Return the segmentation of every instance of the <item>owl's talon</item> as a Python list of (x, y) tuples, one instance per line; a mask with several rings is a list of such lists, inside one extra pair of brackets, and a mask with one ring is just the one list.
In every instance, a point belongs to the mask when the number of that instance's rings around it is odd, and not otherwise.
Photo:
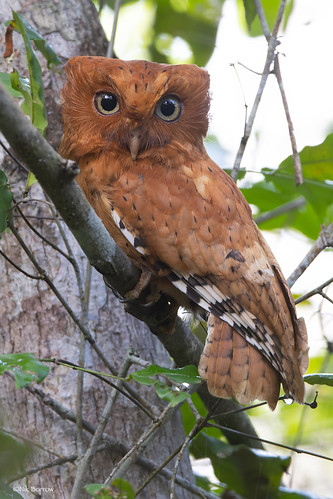
[(135, 300), (139, 298), (143, 290), (146, 289), (150, 282), (152, 277), (152, 272), (146, 268), (142, 268), (142, 271), (139, 280), (133, 289), (129, 291), (125, 294), (125, 297), (120, 300), (123, 303), (127, 303)]

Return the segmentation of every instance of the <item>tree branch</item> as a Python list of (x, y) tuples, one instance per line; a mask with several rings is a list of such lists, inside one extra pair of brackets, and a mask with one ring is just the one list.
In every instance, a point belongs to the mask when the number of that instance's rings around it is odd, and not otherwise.
[(287, 282), (290, 288), (296, 281), (303, 273), (309, 266), (312, 262), (325, 248), (329, 247), (333, 247), (333, 222), (326, 227), (323, 226), (317, 239), (307, 254), (292, 274), (288, 277)]
[[(267, 55), (259, 86), (250, 114), (249, 118), (245, 126), (245, 131), (240, 144), (231, 174), (231, 176), (236, 182), (242, 158), (249, 138), (251, 133), (254, 121), (261, 98), (269, 75), (271, 71), (271, 66), (276, 54), (275, 51), (278, 44), (277, 35), (284, 11), (286, 2), (286, 0), (281, 0), (280, 6), (272, 34), (269, 38), (268, 45)], [(256, 4), (258, 4), (258, 0), (256, 0)]]

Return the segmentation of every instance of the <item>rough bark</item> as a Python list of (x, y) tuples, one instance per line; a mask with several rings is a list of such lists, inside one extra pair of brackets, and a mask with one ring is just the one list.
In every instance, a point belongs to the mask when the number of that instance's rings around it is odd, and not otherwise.
[[(60, 303), (43, 280), (31, 280), (17, 271), (5, 260), (0, 259), (0, 332), (2, 352), (32, 352), (40, 358), (63, 358), (78, 364), (81, 334)], [(61, 456), (76, 456), (89, 445), (90, 434), (84, 430), (81, 444), (75, 424), (68, 419), (64, 419), (33, 390), (16, 390), (12, 378), (5, 376), (0, 390), (1, 410), (1, 425), (41, 444), (42, 449), (34, 447), (26, 468), (31, 469), (56, 460)], [(125, 313), (123, 307), (105, 286), (100, 275), (92, 271), (87, 325), (106, 356), (118, 370), (130, 347), (149, 362), (165, 365), (170, 363), (168, 353), (142, 322)], [(76, 54), (102, 55), (106, 50), (106, 41), (93, 5), (88, 0), (12, 2), (12, 8), (20, 12), (47, 40), (64, 60)], [(136, 441), (150, 422), (149, 418), (123, 395), (118, 395), (105, 431), (122, 445), (101, 452), (93, 459), (84, 483), (103, 481), (123, 453), (123, 444), (129, 447)], [(14, 224), (30, 250), (77, 315), (84, 320), (78, 289), (77, 278), (70, 263), (31, 232), (20, 218), (14, 218)], [(55, 400), (75, 414), (77, 410), (77, 385), (78, 373), (67, 368), (54, 366), (48, 377), (38, 389), (46, 396)], [(70, 496), (76, 472), (76, 461), (40, 471), (30, 476), (29, 485), (36, 488), (53, 488), (54, 497), (65, 498)], [(39, 186), (35, 185), (22, 209), (32, 223), (44, 236), (66, 252), (68, 251), (54, 221), (42, 217), (51, 217), (48, 205), (31, 200), (44, 197)], [(161, 428), (157, 438), (150, 443), (144, 455), (159, 465), (181, 443), (184, 436), (179, 412)], [(43, 61), (49, 124), (47, 136), (56, 148), (61, 135), (60, 116), (60, 89), (62, 85), (61, 71), (48, 72)], [(112, 389), (95, 378), (85, 374), (82, 410), (84, 420), (96, 428), (107, 399)], [(37, 273), (12, 234), (7, 233), (0, 242), (1, 248), (17, 265), (33, 275)], [(21, 199), (27, 174), (0, 152), (0, 161), (14, 187), (14, 195), (17, 200)], [(24, 51), (19, 35), (14, 33), (15, 51), (12, 64), (1, 60), (0, 70), (9, 72), (12, 66), (24, 73)], [(141, 497), (168, 498), (168, 482), (163, 478), (155, 478)], [(86, 259), (68, 230), (63, 226), (83, 280), (86, 274)], [(125, 476), (136, 488), (147, 475), (147, 469), (135, 463)], [(86, 343), (86, 367), (96, 370), (106, 371), (105, 367), (91, 347)], [(11, 17), (8, 2), (0, 0), (0, 44), (4, 38), (3, 22)], [(150, 388), (138, 387), (139, 393), (160, 408), (164, 407)], [(187, 454), (182, 461), (180, 474), (189, 480), (193, 479)], [(20, 494), (24, 497), (32, 497), (31, 493), (22, 491), (27, 486), (23, 479), (13, 484), (22, 487)], [(193, 497), (192, 493), (177, 488), (176, 497)]]

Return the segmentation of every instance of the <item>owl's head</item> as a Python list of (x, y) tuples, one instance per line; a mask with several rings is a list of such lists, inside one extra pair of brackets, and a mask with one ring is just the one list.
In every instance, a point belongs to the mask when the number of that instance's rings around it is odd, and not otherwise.
[(194, 65), (170, 65), (153, 63), (145, 61), (125, 61), (100, 57), (86, 57), (71, 58), (66, 66), (67, 82), (63, 90), (63, 111), (64, 133), (60, 149), (61, 155), (76, 160), (87, 154), (97, 154), (107, 150), (118, 150), (129, 155), (133, 160), (170, 145), (189, 143), (202, 149), (202, 139), (207, 134), (209, 103), (209, 77), (206, 71)]

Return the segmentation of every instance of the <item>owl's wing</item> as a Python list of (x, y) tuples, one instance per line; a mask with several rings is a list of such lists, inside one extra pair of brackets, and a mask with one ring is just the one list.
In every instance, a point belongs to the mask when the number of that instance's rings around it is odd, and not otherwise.
[(304, 385), (301, 376), (307, 363), (307, 349), (304, 325), (297, 319), (292, 297), (278, 265), (252, 218), (248, 204), (229, 176), (220, 169), (206, 156), (199, 164), (193, 163), (174, 170), (149, 165), (150, 170), (143, 174), (143, 167), (138, 163), (121, 177), (118, 187), (105, 197), (112, 200), (111, 214), (114, 222), (128, 242), (145, 260), (150, 268), (157, 272), (160, 268), (176, 287), (202, 308), (229, 325), (262, 354), (283, 378), (289, 390), (298, 401), (303, 402)]

